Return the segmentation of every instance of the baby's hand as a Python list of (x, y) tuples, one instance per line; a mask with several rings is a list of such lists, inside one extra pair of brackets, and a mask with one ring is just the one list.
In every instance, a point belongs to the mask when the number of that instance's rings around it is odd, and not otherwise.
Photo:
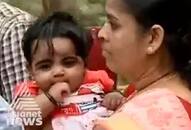
[(107, 109), (112, 110), (116, 110), (123, 101), (124, 98), (122, 94), (118, 92), (113, 92), (106, 94), (106, 95), (103, 100), (102, 105), (106, 107)]
[(63, 101), (63, 97), (64, 97), (70, 94), (70, 89), (69, 84), (64, 82), (59, 82), (61, 83), (57, 83), (51, 86), (51, 88), (49, 90), (49, 94), (58, 102), (62, 102)]

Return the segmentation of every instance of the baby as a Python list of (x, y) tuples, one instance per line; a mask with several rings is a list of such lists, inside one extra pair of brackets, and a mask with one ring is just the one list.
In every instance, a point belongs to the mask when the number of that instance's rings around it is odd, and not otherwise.
[[(27, 85), (29, 91), (41, 109), (43, 120), (43, 125), (41, 129), (68, 130), (91, 130), (93, 126), (93, 121), (98, 118), (107, 117), (111, 115), (111, 111), (100, 105), (103, 99), (103, 95), (112, 91), (114, 82), (108, 76), (106, 72), (102, 70), (98, 71), (93, 71), (87, 70), (85, 60), (88, 54), (88, 34), (74, 21), (73, 17), (66, 13), (57, 12), (46, 18), (38, 19), (27, 31), (24, 36), (23, 45), (24, 54), (27, 60), (33, 81), (24, 82), (23, 84)], [(16, 87), (16, 92), (23, 85), (21, 84)], [(118, 97), (113, 95), (112, 100)]]

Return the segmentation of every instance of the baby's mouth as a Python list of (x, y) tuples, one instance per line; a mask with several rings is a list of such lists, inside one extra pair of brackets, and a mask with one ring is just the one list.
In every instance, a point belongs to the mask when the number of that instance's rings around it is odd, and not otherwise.
[(63, 91), (62, 94), (63, 97), (65, 97), (69, 96), (69, 93), (67, 91)]

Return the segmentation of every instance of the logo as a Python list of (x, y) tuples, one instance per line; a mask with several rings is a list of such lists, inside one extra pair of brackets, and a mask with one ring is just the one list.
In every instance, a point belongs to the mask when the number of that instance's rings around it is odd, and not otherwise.
[(33, 97), (32, 96), (29, 91), (29, 87), (27, 87), (31, 84), (29, 82), (25, 82), (17, 86), (19, 88), (16, 93), (15, 97), (12, 102), (10, 106), (10, 111), (14, 111), (15, 112), (11, 112), (11, 116), (14, 116), (14, 118), (9, 119), (8, 123), (9, 122), (11, 124), (22, 124), (26, 126), (30, 126), (35, 125), (39, 126), (42, 125), (42, 118), (40, 109), (38, 105), (35, 101)]

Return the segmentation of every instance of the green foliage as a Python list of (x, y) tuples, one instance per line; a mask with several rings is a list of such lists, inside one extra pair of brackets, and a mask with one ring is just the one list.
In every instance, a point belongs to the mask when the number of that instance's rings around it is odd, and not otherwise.
[[(52, 3), (56, 5), (55, 7), (58, 7), (58, 10), (63, 10), (69, 12), (75, 16), (79, 21), (82, 24), (86, 26), (96, 26), (101, 25), (103, 24), (105, 20), (105, 16), (104, 9), (105, 0), (50, 0)], [(42, 13), (42, 5), (41, 0), (3, 0), (15, 6), (32, 14), (36, 16), (40, 16)], [(61, 3), (61, 5), (56, 3), (56, 1)], [(56, 9), (53, 10), (57, 10), (57, 8)]]
[(92, 25), (96, 26), (97, 25), (101, 25), (105, 22), (104, 5), (102, 1), (104, 0), (77, 0), (78, 4), (78, 6), (80, 10), (81, 14), (80, 12), (78, 16), (77, 16), (82, 23), (86, 25)]
[(38, 16), (41, 12), (42, 11), (41, 0), (2, 0), (4, 1), (23, 10), (28, 12), (36, 16)]

